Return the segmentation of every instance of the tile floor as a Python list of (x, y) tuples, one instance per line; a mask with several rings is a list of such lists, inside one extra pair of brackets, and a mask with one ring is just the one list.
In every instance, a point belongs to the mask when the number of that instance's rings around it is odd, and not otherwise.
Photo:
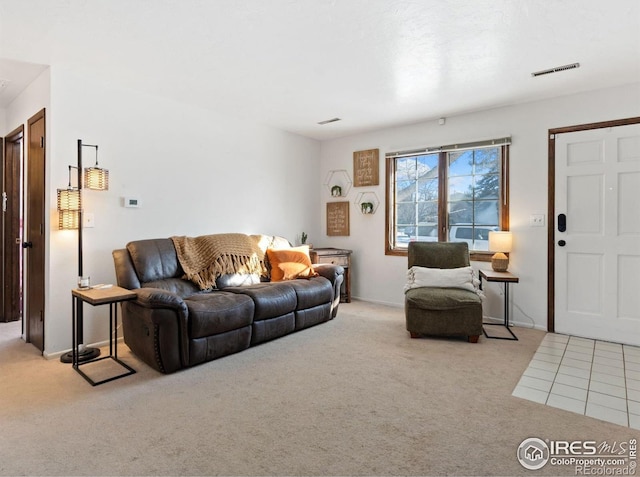
[(543, 340), (512, 394), (514, 396), (585, 415), (631, 428), (640, 429), (640, 348), (637, 347), (550, 333)]

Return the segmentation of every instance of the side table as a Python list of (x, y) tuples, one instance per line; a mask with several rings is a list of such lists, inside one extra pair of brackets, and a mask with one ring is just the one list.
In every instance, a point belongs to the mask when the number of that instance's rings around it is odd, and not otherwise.
[[(118, 315), (117, 306), (119, 302), (136, 299), (136, 294), (129, 290), (116, 286), (106, 288), (90, 289), (84, 290), (72, 289), (72, 367), (93, 386), (99, 385), (119, 378), (134, 374), (135, 370), (120, 360), (117, 354), (117, 333)], [(85, 361), (79, 363), (79, 345), (78, 338), (80, 329), (83, 325), (83, 306), (85, 302), (93, 306), (104, 305), (109, 305), (109, 355)], [(111, 359), (127, 370), (123, 373), (96, 382), (82, 371), (79, 367), (105, 359)]]
[(350, 267), (352, 250), (332, 248), (314, 248), (309, 251), (312, 263), (317, 264), (330, 264), (339, 265), (344, 268), (344, 281), (341, 290), (341, 302), (351, 303), (351, 290)]
[[(518, 340), (517, 337), (510, 328), (509, 323), (509, 287), (510, 283), (519, 283), (519, 278), (509, 272), (498, 272), (491, 270), (479, 270), (480, 282), (480, 287), (482, 290), (482, 281), (483, 279), (489, 282), (499, 282), (504, 283), (504, 323), (483, 323), (483, 332), (486, 337), (493, 339)], [(506, 327), (507, 330), (512, 337), (489, 336), (484, 328), (485, 325), (498, 325)]]

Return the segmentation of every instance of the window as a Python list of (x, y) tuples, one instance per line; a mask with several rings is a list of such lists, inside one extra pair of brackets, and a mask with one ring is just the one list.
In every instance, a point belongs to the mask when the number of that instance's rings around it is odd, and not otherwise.
[(491, 256), (488, 251), (488, 233), (493, 230), (508, 230), (508, 162), (509, 138), (485, 142), (387, 154), (387, 179), (386, 220), (387, 226), (386, 251), (387, 255), (405, 255), (410, 241), (467, 241), (474, 260), (489, 260)]

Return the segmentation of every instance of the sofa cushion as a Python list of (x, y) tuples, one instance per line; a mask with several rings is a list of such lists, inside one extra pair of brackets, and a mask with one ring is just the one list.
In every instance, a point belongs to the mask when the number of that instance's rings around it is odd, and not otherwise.
[(458, 288), (441, 288), (423, 287), (421, 288), (414, 288), (407, 291), (405, 297), (406, 305), (412, 305), (422, 309), (437, 310), (450, 310), (459, 309), (481, 305), (481, 298), (474, 292)]
[(216, 288), (221, 289), (228, 287), (242, 286), (246, 286), (253, 285), (261, 281), (259, 274), (253, 274), (235, 273), (233, 274), (225, 274), (217, 277), (216, 282)]
[(223, 333), (189, 340), (189, 365), (191, 366), (244, 350), (250, 346), (252, 334), (252, 326), (246, 326), (241, 328)]
[(179, 278), (169, 278), (165, 279), (141, 283), (142, 287), (151, 288), (156, 288), (169, 291), (176, 294), (181, 297), (184, 298), (199, 292), (200, 291), (196, 285), (189, 281)]
[(254, 304), (251, 298), (247, 296), (218, 291), (207, 293), (195, 294), (184, 300), (189, 312), (189, 337), (194, 338), (205, 337), (237, 329), (251, 324), (254, 311)]
[(252, 299), (255, 306), (254, 321), (267, 319), (287, 314), (296, 310), (297, 300), (297, 296), (293, 287), (287, 282), (280, 282), (276, 283), (261, 283), (247, 287), (233, 287), (225, 288), (224, 292), (229, 292), (246, 295)]
[(325, 277), (315, 277), (307, 280), (294, 280), (287, 282), (295, 290), (297, 298), (297, 303), (296, 310), (300, 310), (331, 302), (333, 298), (333, 289), (331, 283)]
[(255, 345), (267, 341), (275, 339), (295, 331), (295, 313), (291, 312), (284, 315), (278, 316), (271, 318), (255, 321), (252, 326), (251, 345)]
[(273, 249), (267, 249), (267, 255), (271, 269), (271, 281), (274, 282), (299, 278), (306, 278), (316, 276), (317, 272), (314, 271), (309, 255), (309, 246), (302, 246), (279, 250)]

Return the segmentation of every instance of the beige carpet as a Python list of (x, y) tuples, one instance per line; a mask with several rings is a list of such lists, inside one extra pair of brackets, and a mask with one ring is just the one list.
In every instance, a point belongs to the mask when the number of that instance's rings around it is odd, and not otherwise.
[(490, 340), (482, 337), (477, 345), (454, 339), (410, 339), (404, 328), (403, 310), (360, 302), (342, 304), (336, 320), (173, 375), (161, 375), (137, 360), (122, 344), (121, 358), (138, 370), (137, 374), (93, 388), (66, 364), (41, 358), (35, 348), (19, 340), (19, 325), (0, 323), (0, 475), (574, 475), (574, 468), (548, 466), (535, 472), (524, 469), (516, 459), (517, 448), (525, 438), (627, 441), (634, 430), (510, 396), (545, 333), (539, 331), (516, 328), (520, 341)]

